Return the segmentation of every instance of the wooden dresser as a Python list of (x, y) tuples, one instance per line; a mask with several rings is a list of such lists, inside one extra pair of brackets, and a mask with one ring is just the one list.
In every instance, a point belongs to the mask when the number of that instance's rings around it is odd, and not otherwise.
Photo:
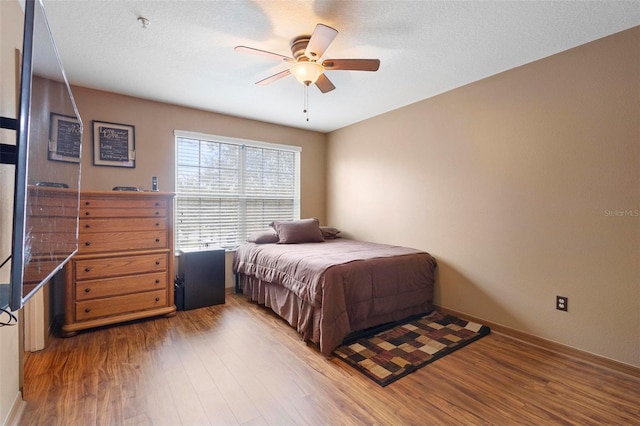
[(27, 205), (25, 226), (29, 255), (25, 258), (23, 282), (23, 298), (29, 293), (62, 263), (76, 251), (76, 230), (77, 224), (76, 217), (78, 210), (78, 189), (60, 188), (29, 185), (27, 191)]
[(75, 335), (79, 330), (158, 315), (175, 316), (174, 292), (173, 229), (173, 194), (153, 192), (101, 191), (82, 191), (80, 197), (80, 211), (78, 252), (65, 267), (65, 317), (61, 335), (68, 337)]

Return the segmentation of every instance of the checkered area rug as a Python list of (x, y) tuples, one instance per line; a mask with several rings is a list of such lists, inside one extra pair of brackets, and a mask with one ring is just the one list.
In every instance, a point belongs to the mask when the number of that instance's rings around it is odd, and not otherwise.
[(368, 337), (361, 337), (354, 341), (346, 343), (334, 350), (335, 355), (366, 375), (380, 385), (385, 386), (454, 351), (490, 333), (489, 327), (435, 311), (427, 315), (396, 326)]

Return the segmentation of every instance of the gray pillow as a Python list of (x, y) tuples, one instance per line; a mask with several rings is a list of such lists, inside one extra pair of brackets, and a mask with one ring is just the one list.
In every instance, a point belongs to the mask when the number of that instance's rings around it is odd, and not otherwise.
[(305, 219), (288, 221), (274, 221), (273, 226), (279, 238), (278, 244), (291, 244), (311, 242), (323, 242), (324, 238), (320, 228), (318, 219), (314, 218)]
[(324, 226), (320, 226), (320, 229), (325, 240), (342, 238), (339, 235), (341, 231), (339, 229), (332, 227)]
[(277, 243), (279, 240), (278, 234), (273, 230), (269, 230), (256, 232), (250, 235), (247, 239), (248, 242), (252, 242), (258, 244)]

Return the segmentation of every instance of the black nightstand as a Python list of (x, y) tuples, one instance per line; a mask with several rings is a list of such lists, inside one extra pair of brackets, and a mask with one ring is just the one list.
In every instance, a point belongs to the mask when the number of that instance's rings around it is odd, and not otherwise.
[(178, 259), (178, 275), (183, 285), (183, 299), (184, 307), (178, 306), (179, 310), (181, 308), (188, 310), (225, 303), (225, 249), (208, 249), (205, 251), (177, 251), (176, 255)]

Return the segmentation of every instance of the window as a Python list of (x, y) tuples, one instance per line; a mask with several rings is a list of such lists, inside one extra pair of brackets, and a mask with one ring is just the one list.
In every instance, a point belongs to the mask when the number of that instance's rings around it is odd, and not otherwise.
[(175, 219), (176, 249), (203, 249), (210, 247), (232, 248), (246, 241), (247, 236), (254, 232), (265, 230), (273, 220), (299, 219), (299, 161), (301, 148), (297, 147), (198, 134), (176, 130), (176, 215)]

